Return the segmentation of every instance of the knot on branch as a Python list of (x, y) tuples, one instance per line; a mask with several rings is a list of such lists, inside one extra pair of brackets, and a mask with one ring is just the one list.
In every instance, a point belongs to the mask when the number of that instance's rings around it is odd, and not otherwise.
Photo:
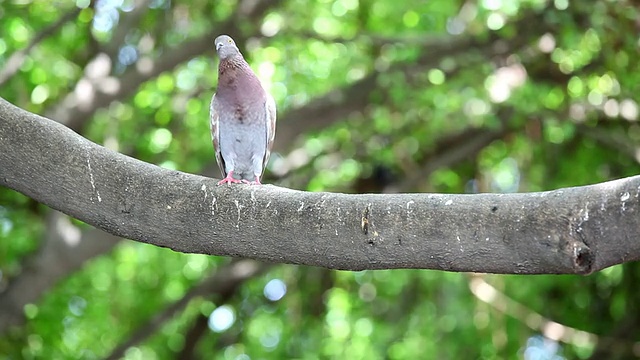
[(573, 264), (576, 272), (583, 275), (587, 275), (593, 272), (595, 260), (595, 253), (587, 246), (583, 244), (574, 244), (573, 259)]

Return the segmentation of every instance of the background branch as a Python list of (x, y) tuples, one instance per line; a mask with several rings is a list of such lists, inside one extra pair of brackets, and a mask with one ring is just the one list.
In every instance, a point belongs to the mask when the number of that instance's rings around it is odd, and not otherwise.
[(47, 217), (47, 231), (43, 240), (43, 246), (29, 258), (20, 275), (9, 282), (8, 288), (0, 293), (0, 308), (4, 309), (0, 314), (0, 333), (4, 333), (10, 326), (20, 324), (24, 318), (23, 311), (24, 305), (37, 301), (44, 292), (48, 290), (62, 278), (77, 270), (88, 260), (111, 250), (120, 239), (120, 238), (95, 228), (81, 229), (72, 224), (67, 216), (57, 211), (52, 211)]
[(57, 20), (57, 21), (38, 32), (25, 48), (14, 53), (10, 56), (5, 65), (0, 72), (0, 86), (4, 85), (20, 68), (29, 52), (42, 41), (51, 36), (67, 23), (77, 17), (82, 10), (81, 8), (75, 7), (69, 11)]
[(200, 296), (212, 297), (217, 301), (224, 303), (235, 293), (237, 289), (243, 282), (260, 274), (269, 269), (270, 265), (261, 263), (254, 261), (253, 260), (234, 260), (230, 263), (221, 267), (210, 277), (197, 286), (193, 287), (188, 293), (179, 300), (166, 308), (140, 327), (137, 331), (124, 342), (114, 349), (110, 355), (105, 358), (109, 360), (121, 358), (127, 349), (143, 341), (154, 333), (167, 321), (173, 316), (184, 309), (193, 298)]
[[(166, 71), (173, 69), (178, 65), (212, 49), (212, 41), (219, 33), (240, 34), (236, 22), (231, 19), (199, 37), (183, 43), (179, 46), (165, 51), (166, 55), (154, 60), (144, 56), (133, 66), (127, 69), (119, 78), (115, 79), (114, 86), (104, 87), (102, 83), (90, 84), (69, 94), (58, 104), (45, 112), (47, 116), (75, 130), (81, 130), (85, 120), (93, 115), (98, 109), (106, 106), (114, 100), (121, 99), (134, 93), (140, 85)], [(256, 21), (263, 16), (270, 7), (278, 5), (279, 1), (260, 1), (246, 15), (248, 21)], [(244, 37), (236, 36), (238, 42), (242, 42)], [(82, 94), (82, 99), (78, 96), (78, 92)], [(86, 96), (88, 91), (91, 96)]]

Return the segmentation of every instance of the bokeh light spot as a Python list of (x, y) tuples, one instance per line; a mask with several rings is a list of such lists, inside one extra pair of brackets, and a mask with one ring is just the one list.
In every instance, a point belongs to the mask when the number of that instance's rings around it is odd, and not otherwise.
[(278, 279), (271, 279), (265, 286), (263, 292), (266, 298), (272, 301), (277, 301), (281, 299), (286, 294), (287, 290), (286, 284), (282, 280)]
[(159, 128), (152, 132), (151, 138), (150, 149), (153, 153), (159, 153), (167, 149), (170, 144), (172, 140), (172, 135), (170, 131), (164, 128)]
[(499, 13), (492, 13), (487, 19), (487, 27), (492, 30), (498, 30), (502, 28), (505, 24), (505, 19), (503, 15)]
[(37, 85), (34, 89), (31, 94), (31, 102), (35, 104), (41, 104), (45, 102), (48, 98), (49, 96), (49, 89), (47, 85), (41, 84), (42, 85)]
[(420, 18), (419, 14), (414, 11), (411, 10), (404, 13), (403, 18), (403, 22), (405, 26), (411, 28), (417, 26), (419, 22)]
[(24, 312), (25, 316), (29, 319), (34, 319), (37, 315), (39, 311), (39, 308), (34, 304), (26, 304), (24, 307)]
[(235, 323), (236, 317), (234, 309), (228, 305), (224, 305), (217, 308), (213, 311), (209, 317), (208, 324), (209, 328), (213, 331), (219, 333), (225, 331), (231, 327)]
[(428, 78), (431, 83), (435, 85), (439, 85), (443, 84), (445, 80), (445, 76), (444, 72), (438, 69), (431, 69), (428, 73)]

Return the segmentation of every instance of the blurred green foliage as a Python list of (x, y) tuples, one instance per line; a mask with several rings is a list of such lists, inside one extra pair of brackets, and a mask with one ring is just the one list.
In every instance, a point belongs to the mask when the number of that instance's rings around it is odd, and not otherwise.
[[(191, 40), (232, 29), (244, 55), (276, 99), (281, 121), (277, 127), (304, 130), (300, 138), (280, 138), (265, 181), (311, 191), (374, 192), (499, 192), (536, 191), (594, 183), (639, 173), (640, 154), (638, 32), (640, 11), (632, 1), (570, 2), (566, 0), (391, 1), (387, 0), (255, 1), (265, 12), (252, 16), (252, 1), (116, 0), (82, 1), (0, 0), (0, 70), (9, 71), (13, 60), (19, 67), (1, 82), (0, 96), (27, 110), (55, 118), (55, 110), (87, 112), (73, 129), (99, 144), (160, 166), (194, 173), (207, 172), (214, 162), (208, 127), (208, 103), (216, 86), (216, 63), (212, 48), (195, 51), (198, 55), (162, 69)], [(192, 358), (241, 359), (275, 358), (424, 359), (517, 358), (535, 359), (640, 358), (640, 297), (636, 288), (640, 275), (638, 264), (625, 264), (588, 276), (498, 276), (407, 270), (348, 272), (280, 265), (250, 279), (226, 297), (206, 294), (195, 297), (125, 351), (125, 359)], [(210, 275), (230, 264), (228, 259), (185, 254), (124, 240), (108, 253), (96, 257), (49, 289), (36, 302), (23, 305), (25, 324), (12, 327), (0, 336), (0, 356), (9, 359), (102, 359)], [(40, 251), (48, 251), (48, 209), (4, 187), (0, 191), (0, 302)], [(106, 105), (64, 103), (69, 96), (87, 96), (90, 82), (97, 91), (117, 93)], [(131, 86), (150, 62), (163, 71)], [(12, 56), (36, 39), (41, 39), (18, 61)], [(53, 29), (48, 27), (75, 10), (76, 14)], [(334, 104), (314, 113), (314, 101)], [(476, 148), (467, 146), (488, 134), (494, 134)], [(102, 52), (108, 59), (106, 68), (95, 61)]]

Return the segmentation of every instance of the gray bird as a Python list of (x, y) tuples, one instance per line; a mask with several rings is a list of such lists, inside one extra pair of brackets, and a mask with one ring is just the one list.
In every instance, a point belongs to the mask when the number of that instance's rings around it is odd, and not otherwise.
[(274, 100), (264, 89), (260, 81), (243, 57), (232, 38), (226, 35), (220, 35), (215, 40), (215, 45), (220, 61), (218, 71), (218, 83), (217, 92), (213, 95), (210, 106), (210, 125), (212, 138), (216, 159), (224, 178), (217, 185), (245, 182), (243, 183), (259, 184), (265, 167), (270, 157), (270, 151), (274, 140), (276, 123), (276, 109)]

